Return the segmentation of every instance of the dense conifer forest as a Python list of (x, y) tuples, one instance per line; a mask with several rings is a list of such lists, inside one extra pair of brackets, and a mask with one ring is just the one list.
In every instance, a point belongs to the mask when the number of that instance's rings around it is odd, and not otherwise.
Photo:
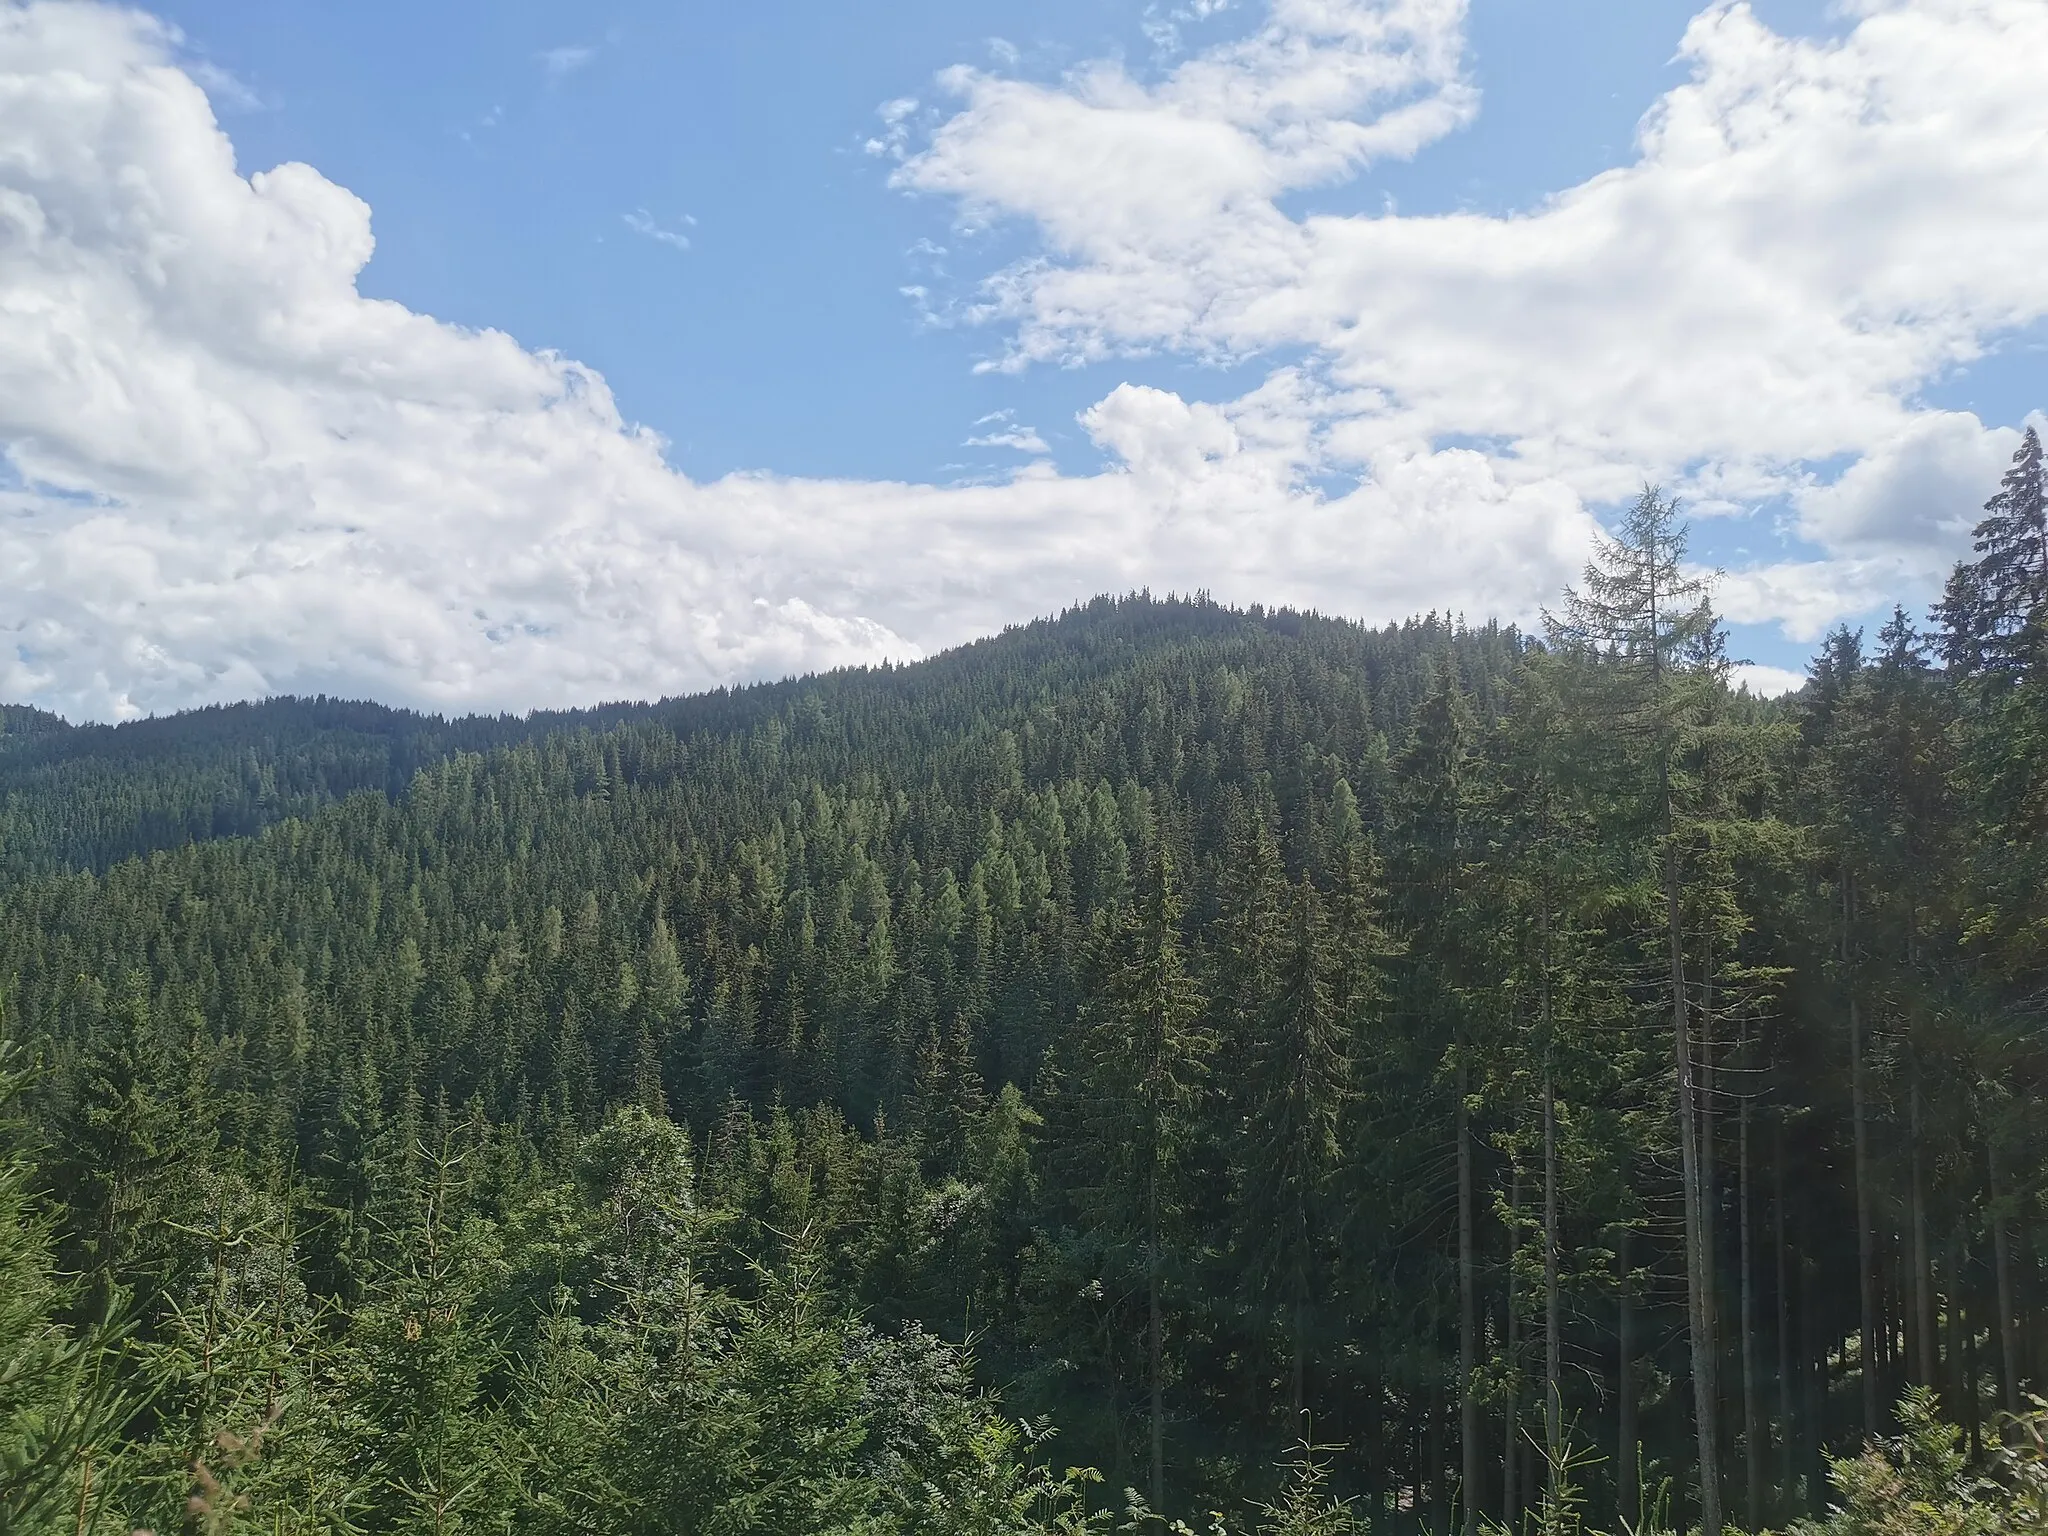
[(2031, 432), (1933, 615), (1829, 635), (1803, 692), (1770, 702), (1731, 687), (1727, 645), (1669, 502), (1647, 491), (1536, 634), (1433, 617), (1383, 629), (1203, 600), (1105, 599), (930, 661), (584, 714), (447, 721), (329, 700), (276, 701), (112, 728), (0, 713), (0, 1532), (1015, 1533), (1185, 1529), (1320, 1533), (1818, 1528), (1850, 1533), (2048, 1530), (2037, 1390), (2048, 1388), (2048, 1039), (2048, 549), (2040, 445)]

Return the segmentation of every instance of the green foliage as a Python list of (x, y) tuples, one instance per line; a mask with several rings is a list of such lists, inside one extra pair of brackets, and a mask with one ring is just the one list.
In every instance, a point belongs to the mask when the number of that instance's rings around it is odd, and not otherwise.
[(33, 1201), (32, 1167), (20, 1151), (13, 1117), (25, 1082), (17, 1048), (0, 1039), (0, 1154), (0, 1534), (30, 1536), (61, 1529), (76, 1505), (90, 1497), (90, 1469), (116, 1447), (119, 1429), (137, 1389), (120, 1378), (113, 1357), (119, 1331), (101, 1323), (69, 1328), (59, 1318), (73, 1292), (54, 1271), (51, 1217)]
[[(956, 1532), (1446, 1530), (1467, 1518), (1560, 1535), (1634, 1514), (1623, 1476), (1701, 1504), (1699, 1426), (1719, 1432), (1727, 1503), (1783, 1525), (1811, 1507), (1823, 1456), (1863, 1443), (1860, 1405), (1930, 1377), (1970, 1436), (2039, 1369), (2048, 1143), (2027, 1106), (2042, 1094), (2044, 689), (2024, 613), (1998, 619), (1998, 676), (1939, 669), (1902, 613), (1877, 641), (1835, 636), (1803, 697), (1778, 705), (1741, 694), (1670, 503), (1647, 494), (1543, 641), (1432, 618), (1383, 629), (1202, 601), (1108, 600), (927, 662), (571, 716), (451, 723), (295, 700), (106, 732), (0, 717), (0, 971), (15, 1031), (42, 1063), (6, 1175), (1, 1421), (20, 1528), (381, 1532)], [(1849, 1458), (1874, 1510), (1919, 1472)], [(2024, 576), (2024, 508), (2008, 494), (1997, 557)], [(2009, 1493), (2039, 1469), (2018, 1446), (1998, 1478)], [(99, 1318), (118, 1301), (132, 1321), (117, 1354)], [(1309, 1423), (1346, 1445), (1309, 1453)]]
[(1353, 1501), (1332, 1496), (1328, 1488), (1328, 1472), (1317, 1458), (1315, 1448), (1303, 1443), (1285, 1466), (1286, 1482), (1276, 1501), (1259, 1506), (1258, 1536), (1363, 1536), (1370, 1524), (1355, 1510)]
[(2005, 1503), (1997, 1490), (1970, 1467), (1959, 1429), (1940, 1420), (1931, 1389), (1921, 1387), (1910, 1390), (1899, 1406), (1902, 1434), (1883, 1444), (1871, 1446), (1857, 1456), (1831, 1459), (1829, 1469), (1837, 1504), (1827, 1519), (1798, 1527), (1803, 1536), (1988, 1536), (2016, 1529), (2005, 1520)]

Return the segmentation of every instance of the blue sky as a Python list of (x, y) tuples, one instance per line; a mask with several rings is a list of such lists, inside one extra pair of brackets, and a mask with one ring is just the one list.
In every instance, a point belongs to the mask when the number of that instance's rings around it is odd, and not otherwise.
[[(181, 36), (137, 45), (204, 90), (242, 178), (293, 161), (367, 205), (377, 243), (352, 292), (448, 327), (508, 333), (529, 373), (558, 353), (602, 377), (624, 422), (653, 428), (681, 487), (725, 496), (637, 516), (628, 553), (582, 551), (575, 592), (629, 586), (658, 524), (721, 594), (641, 623), (642, 664), (602, 658), (605, 615), (504, 573), (460, 594), (421, 580), (416, 636), (355, 638), (267, 581), (247, 587), (293, 619), (221, 634), (136, 616), (222, 601), (210, 564), (315, 572), (324, 558), (375, 585), (377, 552), (370, 470), (308, 471), (267, 424), (248, 479), (145, 491), (103, 444), (53, 449), (32, 408), (0, 412), (48, 611), (17, 635), (12, 691), (98, 715), (316, 684), (454, 707), (569, 702), (578, 688), (646, 693), (877, 653), (912, 654), (1108, 585), (1201, 583), (1237, 600), (1311, 601), (1376, 618), (1426, 605), (1528, 612), (1583, 553), (1572, 524), (1653, 472), (1701, 505), (1700, 557), (1758, 577), (1730, 596), (1741, 653), (1797, 669), (1819, 623), (1868, 612), (1878, 591), (1920, 601), (2040, 392), (2038, 286), (1992, 271), (1958, 300), (1937, 249), (1864, 271), (1853, 260), (1737, 321), (1768, 337), (1787, 304), (1808, 303), (1853, 337), (1860, 292), (1917, 272), (1888, 313), (1898, 346), (1845, 388), (1891, 413), (1860, 438), (1828, 381), (1801, 374), (1759, 433), (1813, 402), (1816, 427), (1749, 450), (1739, 413), (1686, 441), (1682, 392), (1639, 430), (1608, 432), (1595, 348), (1551, 391), (1541, 341), (1503, 352), (1496, 366), (1564, 424), (1532, 448), (1511, 403), (1463, 404), (1492, 390), (1485, 358), (1463, 373), (1417, 373), (1416, 353), (1464, 345), (1426, 295), (1378, 320), (1330, 293), (1374, 290), (1372, 257), (1324, 279), (1311, 252), (1283, 280), (1219, 269), (1273, 234), (1434, 240), (1444, 214), (1484, 216), (1472, 239), (1509, 246), (1560, 197), (1633, 175), (1645, 190), (1620, 203), (1646, 250), (1698, 241), (1682, 186), (1667, 194), (1648, 173), (1638, 125), (1691, 81), (1720, 134), (1773, 71), (1843, 90), (1893, 91), (1911, 47), (1876, 30), (1921, 25), (1988, 51), (2027, 16), (2000, 0), (1875, 0), (1846, 11), (1809, 0), (1756, 0), (1712, 47), (1680, 49), (1700, 6), (1626, 0), (1329, 0), (1451, 60), (1311, 110), (1313, 136), (1441, 103), (1437, 125), (1301, 170), (1275, 117), (1249, 126), (1179, 85), (1197, 65), (1270, 87), (1273, 64), (1241, 50), (1283, 27), (1285, 6), (1054, 1), (704, 6), (173, 0), (155, 9)], [(1418, 506), (1452, 507), (1471, 467), (1440, 450), (1478, 446), (1499, 516), (1426, 543), (1499, 549), (1487, 570), (1381, 571), (1407, 544), (1364, 556), (1371, 581), (1305, 580), (1320, 548), (1276, 501), (1255, 559), (1234, 560), (1245, 530), (1209, 526), (1181, 558), (1148, 558), (1099, 487), (1144, 483), (1148, 465), (1246, 463), (1227, 495), (1385, 487), (1400, 521), (1394, 439), (1437, 452)], [(1098, 179), (1039, 194), (1104, 138), (1102, 112), (1141, 116), (1164, 100), (1176, 125), (1215, 110), (1270, 157), (1254, 196), (1224, 186), (1169, 243), (1115, 224), (1114, 205), (1151, 172), (1108, 151)], [(1675, 375), (1727, 368), (1716, 276), (1674, 270), (1668, 306), (1650, 280), (1626, 299), (1654, 319), (1700, 311), (1614, 366)], [(121, 520), (152, 568), (115, 614), (48, 552), (77, 531), (81, 496)], [(1849, 154), (1827, 115), (1795, 107), (1734, 151), (1714, 197), (1738, 204), (1770, 171), (1816, 151)], [(975, 542), (978, 567), (890, 576), (899, 483), (948, 508), (945, 540)], [(412, 514), (447, 524), (407, 562), (476, 563), (465, 536), (515, 495), (476, 476)], [(235, 416), (266, 422), (232, 346), (179, 332)], [(314, 487), (252, 532), (197, 508), (286, 482)], [(1762, 270), (1786, 264), (1746, 206), (1707, 234)], [(294, 418), (329, 409), (297, 363), (265, 374), (261, 398), (298, 389)], [(1936, 188), (1943, 155), (1902, 108), (1898, 131)], [(1200, 294), (1156, 324), (1144, 306), (1186, 270)], [(406, 443), (424, 466), (407, 484), (462, 470), (444, 445)], [(134, 80), (113, 32), (66, 42)], [(490, 539), (555, 540), (542, 502)], [(2017, 93), (1984, 120), (2039, 143)], [(1945, 218), (1940, 192), (1907, 193), (1898, 223)], [(1058, 282), (1077, 274), (1111, 296), (1082, 313)], [(1864, 474), (1823, 507), (1814, 489), (1861, 463)], [(77, 637), (110, 621), (137, 629), (110, 648)], [(1255, 312), (1299, 289), (1298, 314), (1277, 325)], [(1108, 60), (1116, 102), (1075, 82)], [(1001, 159), (1016, 142), (1047, 156), (1043, 174)], [(1373, 49), (1308, 26), (1307, 49)], [(1035, 574), (1005, 590), (1009, 540)], [(728, 506), (765, 492), (775, 485), (773, 518)], [(1512, 274), (1542, 306), (1552, 274)], [(564, 484), (616, 487), (641, 464)], [(1434, 269), (1425, 252), (1397, 275), (1410, 288)], [(0, 121), (0, 145), (50, 125)], [(720, 519), (779, 518), (774, 538)], [(1396, 426), (1360, 390), (1401, 400)], [(163, 529), (216, 529), (173, 550)], [(591, 463), (629, 451), (600, 436)], [(1181, 507), (1186, 475), (1156, 493)]]
[[(1232, 378), (1197, 360), (1128, 361), (977, 377), (973, 365), (1001, 351), (997, 332), (927, 325), (901, 289), (920, 283), (969, 285), (1029, 244), (1014, 225), (963, 237), (949, 203), (890, 190), (887, 164), (861, 152), (886, 101), (929, 96), (939, 70), (1016, 48), (1019, 73), (1048, 79), (1085, 58), (1120, 56), (1141, 72), (1160, 64), (1143, 24), (1161, 8), (1131, 0), (917, 0), (885, 6), (431, 3), (241, 0), (159, 6), (201, 58), (231, 73), (256, 100), (220, 103), (246, 170), (304, 159), (373, 207), (378, 247), (360, 287), (462, 325), (504, 328), (528, 346), (561, 350), (604, 372), (630, 415), (661, 430), (678, 467), (699, 478), (740, 470), (925, 480), (1010, 467), (1015, 454), (964, 448), (978, 417), (1007, 408), (1038, 424), (1063, 467), (1080, 472), (1103, 459), (1072, 418), (1125, 378), (1213, 397), (1232, 392)], [(1471, 69), (1486, 99), (1478, 121), (1407, 161), (1388, 162), (1303, 204), (1377, 210), (1390, 195), (1404, 212), (1515, 211), (1631, 157), (1638, 118), (1681, 72), (1673, 51), (1696, 6), (1667, 0), (1478, 0), (1471, 11)], [(1788, 0), (1758, 8), (1779, 30), (1835, 31), (1822, 3)], [(635, 212), (690, 241), (686, 251), (632, 231)], [(1242, 29), (1243, 12), (1222, 11), (1187, 39)], [(928, 247), (946, 248), (937, 279)]]

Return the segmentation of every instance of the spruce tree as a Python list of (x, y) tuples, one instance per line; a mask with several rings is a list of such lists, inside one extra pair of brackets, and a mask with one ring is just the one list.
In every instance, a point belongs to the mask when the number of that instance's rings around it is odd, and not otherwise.
[(1097, 1163), (1089, 1205), (1109, 1230), (1127, 1233), (1140, 1249), (1145, 1301), (1144, 1341), (1150, 1490), (1155, 1505), (1163, 1498), (1165, 1411), (1164, 1285), (1168, 1243), (1177, 1193), (1176, 1182), (1212, 1039), (1201, 1027), (1202, 999), (1185, 957), (1181, 932), (1182, 905), (1170, 848), (1155, 828), (1134, 899), (1104, 926), (1100, 944), (1098, 993), (1084, 1013), (1080, 1076), (1087, 1120), (1085, 1154)]
[(2044, 482), (2043, 446), (2035, 429), (2030, 424), (1998, 491), (1985, 505), (1985, 516), (1974, 528), (1973, 545), (1978, 560), (1957, 565), (1936, 613), (1941, 624), (1943, 656), (1950, 669), (1965, 677), (2008, 675), (2025, 664), (2041, 641), (2040, 627), (2048, 613), (2048, 482)]
[(1724, 680), (1713, 668), (1718, 630), (1703, 580), (1686, 567), (1686, 531), (1674, 503), (1647, 487), (1611, 536), (1603, 534), (1579, 587), (1567, 590), (1561, 614), (1546, 619), (1552, 645), (1576, 663), (1582, 721), (1588, 729), (1614, 733), (1614, 743), (1625, 751), (1621, 781), (1635, 801), (1661, 899), (1657, 921), (1666, 961), (1665, 1005), (1670, 1020), (1676, 1127), (1680, 1148), (1688, 1324), (1701, 1522), (1705, 1536), (1719, 1536), (1723, 1524), (1716, 1339), (1713, 1324), (1713, 1271), (1694, 1024), (1694, 974), (1689, 974), (1687, 854), (1697, 839), (1683, 750)]
[(21, 1149), (17, 1102), (28, 1080), (12, 1043), (0, 1038), (0, 1531), (31, 1536), (71, 1529), (73, 1510), (95, 1510), (92, 1482), (96, 1469), (102, 1478), (125, 1421), (140, 1403), (136, 1383), (123, 1378), (113, 1351), (120, 1332), (100, 1321), (73, 1328), (60, 1319), (75, 1300), (75, 1286), (56, 1270), (52, 1215), (36, 1200), (33, 1167)]
[(1236, 1153), (1239, 1219), (1263, 1291), (1283, 1307), (1290, 1355), (1288, 1401), (1298, 1429), (1306, 1411), (1306, 1380), (1328, 1180), (1337, 1158), (1337, 1126), (1350, 1087), (1349, 1030), (1333, 996), (1330, 939), (1321, 896), (1304, 876), (1291, 893), (1288, 929), (1270, 1013), (1247, 1054), (1249, 1116)]

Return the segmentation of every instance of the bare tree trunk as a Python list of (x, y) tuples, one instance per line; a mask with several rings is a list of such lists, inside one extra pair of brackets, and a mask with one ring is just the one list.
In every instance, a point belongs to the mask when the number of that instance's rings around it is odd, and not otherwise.
[[(1418, 1515), (1422, 1508), (1427, 1416), (1422, 1410), (1421, 1398), (1412, 1393), (1406, 1397), (1409, 1450), (1412, 1458), (1411, 1473), (1408, 1486), (1408, 1509)], [(1399, 1497), (1397, 1493), (1396, 1504), (1399, 1508)]]
[(1521, 1329), (1518, 1261), (1521, 1241), (1520, 1204), (1522, 1193), (1522, 1171), (1518, 1158), (1511, 1173), (1509, 1204), (1509, 1256), (1506, 1333), (1507, 1381), (1504, 1409), (1503, 1460), (1503, 1519), (1509, 1531), (1517, 1530), (1521, 1510), (1519, 1392)]
[(1809, 1512), (1817, 1518), (1824, 1513), (1826, 1408), (1829, 1398), (1825, 1349), (1819, 1331), (1812, 1261), (1803, 1256), (1797, 1261), (1800, 1291), (1799, 1323), (1802, 1348), (1801, 1382), (1804, 1411), (1804, 1431), (1801, 1442)]
[(1147, 1347), (1149, 1380), (1150, 1496), (1155, 1510), (1163, 1504), (1163, 1440), (1162, 1315), (1160, 1290), (1159, 1177), (1155, 1158), (1147, 1182), (1147, 1253), (1148, 1331)]
[(1448, 1410), (1443, 1382), (1439, 1373), (1432, 1385), (1429, 1407), (1428, 1450), (1432, 1531), (1444, 1531), (1448, 1529), (1450, 1507), (1447, 1469), (1444, 1442)]
[(1465, 1536), (1474, 1536), (1477, 1530), (1480, 1444), (1479, 1404), (1477, 1391), (1478, 1337), (1474, 1182), (1468, 1053), (1461, 1028), (1458, 1044), (1456, 1132), (1457, 1142), (1459, 1281), (1460, 1302), (1459, 1333), (1461, 1468), (1461, 1525)]
[(1292, 1256), (1288, 1276), (1291, 1358), (1290, 1363), (1289, 1406), (1297, 1431), (1307, 1440), (1306, 1407), (1307, 1333), (1312, 1259), (1309, 1218), (1306, 1191), (1297, 1191), (1289, 1219), (1292, 1229)]
[(1779, 1496), (1781, 1508), (1788, 1500), (1794, 1479), (1794, 1449), (1797, 1432), (1793, 1369), (1790, 1283), (1786, 1234), (1785, 1143), (1782, 1110), (1774, 1118), (1774, 1193), (1773, 1204), (1780, 1457)]
[(1298, 1289), (1292, 1305), (1292, 1357), (1290, 1377), (1290, 1404), (1292, 1416), (1306, 1439), (1307, 1432), (1305, 1395), (1307, 1311), (1305, 1296)]
[(1959, 1222), (1951, 1231), (1948, 1246), (1946, 1305), (1948, 1369), (1948, 1417), (1953, 1424), (1962, 1422), (1965, 1410), (1965, 1354), (1962, 1341), (1962, 1275), (1964, 1260), (1961, 1228)]
[(1746, 1521), (1751, 1532), (1761, 1528), (1763, 1443), (1756, 1374), (1755, 1325), (1751, 1193), (1751, 1102), (1746, 1090), (1739, 1107), (1739, 1204), (1741, 1371), (1742, 1375), (1747, 1497)]
[(1620, 1229), (1617, 1242), (1618, 1280), (1618, 1358), (1617, 1362), (1618, 1428), (1617, 1491), (1619, 1511), (1625, 1524), (1632, 1529), (1642, 1522), (1640, 1456), (1635, 1373), (1634, 1296), (1631, 1254), (1631, 1228), (1625, 1223)]
[(2018, 1344), (2013, 1275), (2008, 1228), (2004, 1207), (2003, 1169), (1995, 1134), (1987, 1136), (1991, 1229), (2000, 1351), (2000, 1381), (2002, 1406), (2008, 1415), (2019, 1414), (2019, 1391)]
[(1719, 1204), (1717, 1118), (1718, 1093), (1713, 944), (1710, 937), (1703, 946), (1700, 982), (1700, 1003), (1694, 1014), (1694, 1052), (1698, 1082), (1700, 1181), (1706, 1283), (1704, 1302), (1709, 1328), (1709, 1341), (1718, 1369), (1722, 1319), (1719, 1310), (1718, 1278)]
[(1854, 1167), (1856, 1187), (1860, 1319), (1861, 1389), (1866, 1433), (1875, 1436), (1880, 1428), (1877, 1322), (1878, 1305), (1871, 1159), (1869, 1145), (1866, 1075), (1859, 1005), (1852, 972), (1853, 889), (1845, 867), (1842, 879), (1842, 956), (1846, 973), (1851, 1073)]
[(1915, 1371), (1917, 1382), (1932, 1389), (1937, 1385), (1933, 1287), (1927, 1229), (1927, 1206), (1923, 1162), (1923, 1104), (1917, 1056), (1911, 1066), (1910, 1106), (1911, 1154), (1910, 1159)]
[(1721, 1536), (1723, 1524), (1716, 1371), (1709, 1300), (1702, 1162), (1698, 1139), (1698, 1101), (1690, 1035), (1676, 851), (1667, 841), (1663, 863), (1673, 1015), (1673, 1037), (1684, 1190), (1689, 1334), (1698, 1459), (1702, 1536)]
[[(1365, 1398), (1363, 1443), (1385, 1448), (1391, 1442), (1383, 1428), (1383, 1414), (1384, 1384), (1375, 1378), (1368, 1378)], [(1393, 1470), (1393, 1456), (1383, 1453), (1367, 1458), (1365, 1470), (1365, 1490), (1367, 1507), (1375, 1520), (1386, 1509), (1387, 1501), (1383, 1478), (1385, 1472)]]
[(1562, 1310), (1560, 1280), (1560, 1194), (1551, 979), (1551, 920), (1548, 875), (1545, 871), (1541, 917), (1541, 988), (1543, 1068), (1545, 1363), (1545, 1427), (1548, 1487), (1554, 1499), (1563, 1452), (1562, 1357)]
[(1981, 1424), (1981, 1368), (1978, 1356), (1977, 1337), (1981, 1323), (1977, 1308), (1966, 1301), (1962, 1307), (1965, 1369), (1964, 1423), (1970, 1455), (1974, 1461), (1982, 1455)]
[(1550, 1492), (1556, 1493), (1555, 1481), (1563, 1450), (1562, 1383), (1562, 1312), (1560, 1287), (1559, 1196), (1555, 1086), (1547, 1064), (1544, 1079), (1544, 1273), (1545, 1295), (1545, 1438)]
[(1890, 1403), (1896, 1399), (1897, 1387), (1895, 1379), (1898, 1354), (1897, 1263), (1888, 1235), (1885, 1250), (1880, 1257), (1878, 1284), (1879, 1310), (1879, 1352), (1881, 1395), (1883, 1402)]
[(1541, 1504), (1541, 1492), (1538, 1482), (1538, 1467), (1539, 1459), (1534, 1453), (1522, 1457), (1523, 1475), (1523, 1507), (1525, 1511), (1539, 1511)]

